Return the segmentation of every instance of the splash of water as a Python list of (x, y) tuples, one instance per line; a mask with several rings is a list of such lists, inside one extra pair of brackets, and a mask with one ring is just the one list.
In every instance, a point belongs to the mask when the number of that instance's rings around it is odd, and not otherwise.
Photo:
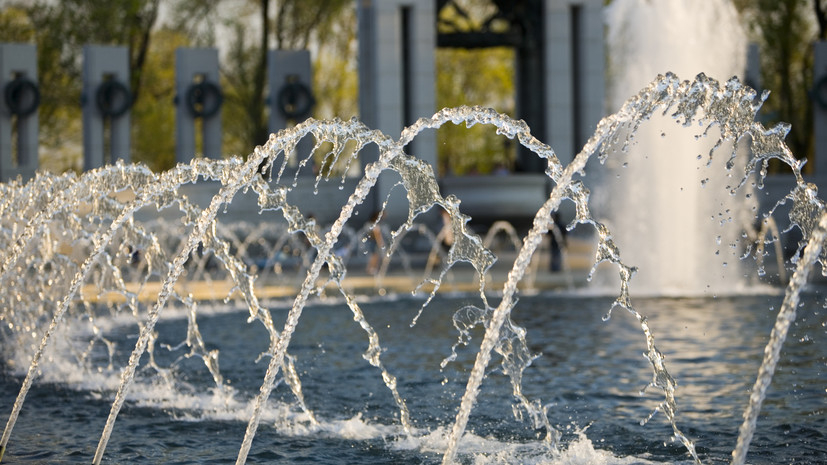
[[(795, 320), (801, 292), (807, 283), (809, 275), (815, 263), (824, 264), (827, 255), (824, 251), (824, 244), (827, 239), (827, 216), (824, 202), (817, 198), (815, 185), (800, 186), (791, 193), (791, 197), (796, 198), (791, 216), (797, 216), (801, 221), (800, 225), (806, 232), (809, 239), (803, 249), (794, 274), (787, 287), (784, 300), (764, 351), (764, 355), (756, 381), (751, 391), (748, 405), (743, 415), (744, 420), (739, 429), (739, 434), (732, 461), (732, 465), (743, 465), (756, 427), (760, 410), (780, 358), (780, 353), (790, 327)], [(800, 216), (803, 210), (807, 212), (807, 216)]]
[[(495, 354), (500, 357), (500, 368), (510, 379), (518, 417), (529, 419), (533, 427), (544, 431), (550, 453), (556, 453), (560, 434), (549, 422), (543, 403), (522, 393), (522, 375), (535, 358), (526, 344), (526, 331), (510, 319), (517, 302), (518, 287), (545, 235), (554, 228), (553, 215), (565, 199), (574, 203), (576, 215), (572, 225), (592, 226), (598, 239), (594, 271), (602, 262), (615, 266), (620, 277), (620, 292), (611, 308), (623, 307), (636, 318), (644, 335), (653, 376), (647, 387), (661, 391), (663, 398), (644, 422), (663, 411), (674, 433), (696, 462), (700, 462), (692, 441), (678, 427), (676, 382), (668, 371), (647, 319), (632, 305), (631, 288), (636, 269), (622, 259), (611, 229), (591, 215), (588, 188), (576, 177), (584, 175), (590, 157), (604, 162), (629, 143), (642, 123), (656, 115), (665, 115), (686, 126), (696, 123), (718, 137), (708, 156), (722, 156), (736, 181), (732, 190), (745, 187), (756, 176), (759, 188), (771, 158), (789, 164), (799, 182), (788, 198), (794, 205), (790, 216), (810, 242), (798, 266), (808, 270), (814, 262), (827, 263), (820, 245), (824, 239), (823, 208), (812, 187), (802, 182), (800, 165), (783, 143), (788, 127), (765, 128), (753, 118), (764, 98), (734, 79), (722, 84), (703, 75), (689, 82), (670, 74), (659, 77), (599, 124), (596, 133), (569, 165), (563, 166), (551, 148), (533, 137), (525, 123), (487, 109), (464, 107), (444, 110), (405, 129), (398, 141), (354, 121), (309, 121), (274, 135), (245, 160), (196, 160), (159, 175), (138, 166), (115, 165), (76, 177), (40, 175), (28, 184), (4, 184), (0, 212), (3, 240), (0, 281), (9, 292), (2, 296), (2, 318), (19, 347), (31, 347), (32, 359), (19, 361), (29, 368), (0, 442), (0, 450), (4, 452), (29, 389), (37, 376), (39, 366), (61, 325), (69, 318), (89, 321), (96, 335), (79, 361), (86, 364), (93, 346), (108, 345), (96, 324), (97, 308), (83, 292), (91, 284), (105, 309), (115, 315), (132, 315), (139, 323), (140, 335), (125, 366), (93, 461), (101, 461), (117, 417), (138, 374), (138, 362), (148, 352), (151, 369), (167, 377), (173, 372), (154, 360), (157, 321), (172, 301), (188, 310), (187, 357), (200, 357), (224, 399), (233, 394), (219, 372), (218, 352), (208, 350), (198, 329), (195, 300), (177, 287), (183, 274), (205, 269), (204, 253), (216, 257), (253, 321), (263, 324), (269, 334), (268, 367), (252, 409), (236, 462), (244, 464), (279, 372), (311, 423), (316, 420), (304, 401), (300, 379), (287, 350), (308, 300), (330, 282), (344, 297), (355, 318), (370, 343), (363, 357), (376, 368), (397, 404), (400, 421), (407, 434), (416, 435), (405, 400), (397, 388), (397, 380), (382, 363), (380, 338), (343, 284), (348, 269), (334, 250), (359, 204), (363, 202), (384, 169), (399, 173), (409, 202), (408, 219), (391, 234), (391, 252), (420, 215), (438, 206), (450, 214), (453, 243), (437, 277), (424, 280), (434, 286), (419, 312), (425, 311), (449, 269), (461, 261), (471, 264), (478, 274), (480, 306), (462, 308), (453, 318), (463, 344), (468, 342), (471, 327), (480, 326), (486, 330), (444, 450), (443, 463), (453, 463), (484, 376)], [(422, 131), (448, 124), (493, 124), (498, 134), (514, 139), (544, 159), (555, 188), (538, 211), (504, 285), (500, 302), (495, 308), (487, 302), (485, 276), (496, 258), (469, 229), (458, 199), (441, 196), (431, 166), (404, 153), (403, 148)], [(256, 194), (261, 212), (278, 211), (287, 223), (288, 233), (303, 235), (315, 254), (281, 331), (276, 330), (269, 310), (258, 301), (254, 277), (217, 232), (216, 217), (235, 196), (246, 191)], [(370, 143), (379, 147), (379, 160), (369, 165), (335, 222), (322, 233), (313, 220), (288, 200), (298, 176), (284, 183), (282, 177), (300, 139), (312, 136), (318, 150), (325, 141), (333, 146), (326, 158), (347, 165), (355, 161), (344, 147), (355, 144), (354, 155)], [(745, 456), (755, 420), (789, 322), (794, 318), (795, 296), (779, 313), (779, 326), (755, 389), (734, 457)], [(136, 213), (147, 208), (180, 210), (187, 237), (171, 252), (160, 246), (156, 237), (136, 220)], [(194, 207), (179, 191), (180, 186), (210, 179), (222, 187), (206, 208)], [(143, 254), (137, 279), (124, 280), (137, 249)], [(150, 307), (139, 297), (154, 282), (161, 284)], [(789, 293), (794, 297), (807, 277), (804, 270), (791, 283)], [(750, 158), (736, 165), (739, 149), (747, 147)], [(329, 174), (318, 174), (315, 185), (329, 180)], [(312, 153), (297, 163), (302, 170)], [(325, 265), (329, 276), (320, 281)]]

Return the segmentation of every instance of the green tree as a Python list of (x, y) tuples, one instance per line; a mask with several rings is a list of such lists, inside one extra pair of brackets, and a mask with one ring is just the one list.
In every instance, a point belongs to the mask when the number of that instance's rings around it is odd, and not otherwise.
[[(475, 50), (455, 49), (439, 49), (436, 55), (437, 71), (437, 86), (436, 103), (438, 108), (451, 107), (462, 105), (484, 105), (507, 114), (514, 114), (513, 50), (505, 48), (492, 48)], [(488, 174), (499, 166), (510, 168), (515, 158), (515, 148), (508, 139), (496, 134), (490, 126), (477, 125), (469, 128), (447, 124), (437, 132), (437, 150), (439, 175)]]
[[(436, 51), (436, 104), (438, 108), (451, 107), (462, 105), (483, 105), (513, 116), (515, 111), (514, 63), (515, 56), (514, 49), (503, 47), (473, 49), (451, 48), (441, 48)], [(445, 125), (437, 131), (437, 160), (439, 175), (488, 174), (498, 168), (512, 168), (516, 151), (514, 144), (508, 139), (496, 134), (492, 127), (479, 125), (468, 128), (451, 125)], [(494, 11), (492, 3), (475, 0), (465, 0), (459, 9), (452, 7), (444, 8), (439, 14), (438, 29), (447, 32), (464, 32), (481, 30), (484, 24), (493, 32), (503, 32), (508, 26), (499, 19), (489, 20)]]
[(357, 24), (355, 7), (352, 2), (344, 7), (335, 19), (321, 33), (313, 66), (313, 85), (317, 103), (314, 113), (317, 118), (330, 118), (337, 117), (345, 119), (358, 115), (358, 88)]
[[(759, 44), (761, 52), (761, 64), (763, 87), (772, 91), (762, 110), (769, 124), (783, 121), (791, 124), (792, 128), (787, 138), (788, 145), (797, 157), (813, 160), (813, 139), (812, 102), (808, 93), (812, 87), (813, 67), (813, 41), (821, 34), (816, 30), (815, 12), (819, 11), (820, 0), (735, 0), (735, 4), (743, 16), (751, 40)], [(812, 162), (806, 167), (812, 170)]]
[(157, 172), (172, 168), (175, 163), (175, 107), (173, 103), (175, 95), (175, 49), (189, 45), (189, 39), (179, 31), (169, 27), (163, 27), (151, 33), (153, 46), (147, 54), (145, 69), (143, 74), (141, 98), (135, 102), (132, 111), (132, 161), (143, 163)]

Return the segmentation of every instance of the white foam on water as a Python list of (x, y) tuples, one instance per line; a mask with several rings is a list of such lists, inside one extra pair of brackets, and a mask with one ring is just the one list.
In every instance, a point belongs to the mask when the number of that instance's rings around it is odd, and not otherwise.
[[(557, 451), (550, 450), (547, 443), (542, 441), (524, 442), (510, 442), (491, 437), (483, 437), (467, 431), (459, 442), (457, 454), (463, 461), (470, 459), (474, 465), (505, 464), (542, 465), (644, 465), (654, 463), (643, 457), (619, 457), (606, 450), (599, 449), (583, 430), (576, 430), (574, 439)], [(441, 454), (447, 447), (449, 431), (441, 427), (421, 436), (407, 436), (398, 438), (392, 442), (391, 447), (395, 450), (414, 450), (425, 453)]]
[[(450, 429), (442, 425), (433, 429), (417, 428), (409, 433), (399, 424), (383, 424), (364, 418), (361, 412), (349, 418), (312, 418), (295, 405), (270, 399), (263, 409), (261, 417), (262, 425), (276, 430), (279, 435), (290, 437), (321, 437), (360, 441), (383, 440), (391, 451), (412, 451), (428, 454), (442, 454), (449, 443)], [(136, 381), (135, 387), (128, 392), (127, 401), (135, 407), (157, 409), (169, 415), (172, 421), (193, 422), (215, 421), (245, 423), (250, 416), (253, 406), (249, 399), (242, 396), (231, 387), (206, 389), (193, 387), (169, 377), (153, 376)], [(503, 439), (466, 432), (459, 443), (457, 453), (459, 458), (477, 465), (500, 464), (551, 465), (628, 465), (653, 463), (641, 457), (618, 457), (608, 451), (599, 449), (584, 431), (576, 430), (574, 439), (557, 451), (552, 451), (544, 441), (514, 442)], [(76, 323), (61, 327), (61, 337), (56, 337), (42, 368), (42, 381), (58, 383), (83, 395), (110, 402), (120, 381), (120, 374), (115, 370), (103, 370), (97, 373), (79, 370), (71, 350), (65, 350), (73, 338), (88, 332), (88, 328)], [(126, 318), (101, 319), (101, 325), (112, 328), (127, 324)], [(219, 306), (210, 311), (218, 314), (227, 312), (226, 308)], [(171, 312), (166, 317), (171, 319), (185, 317)]]

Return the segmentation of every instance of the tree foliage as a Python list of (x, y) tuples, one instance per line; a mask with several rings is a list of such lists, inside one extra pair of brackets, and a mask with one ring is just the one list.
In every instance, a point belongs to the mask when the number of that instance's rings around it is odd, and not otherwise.
[[(515, 55), (513, 49), (502, 47), (476, 49), (441, 48), (436, 51), (436, 104), (438, 108), (451, 107), (462, 105), (477, 105), (486, 106), (513, 116), (515, 111), (514, 63)], [(490, 127), (477, 125), (470, 128), (448, 125), (437, 131), (437, 149), (438, 171), (442, 175), (488, 174), (499, 169), (512, 169), (516, 152), (512, 142), (495, 133)], [(438, 25), (442, 30), (472, 31), (480, 29), (492, 12), (493, 4), (477, 0), (467, 0), (460, 3), (460, 10), (449, 7), (441, 10)]]
[(760, 44), (762, 87), (772, 91), (763, 108), (763, 116), (768, 123), (787, 122), (793, 126), (786, 140), (794, 154), (800, 158), (807, 157), (811, 162), (808, 167), (811, 171), (813, 164), (813, 134), (812, 101), (809, 95), (813, 85), (813, 41), (825, 32), (818, 32), (816, 13), (822, 0), (735, 0), (735, 4), (741, 13), (748, 30), (750, 40)]
[(174, 104), (175, 92), (175, 48), (189, 46), (189, 39), (179, 31), (169, 27), (163, 27), (151, 33), (153, 46), (147, 55), (145, 69), (143, 75), (143, 90), (140, 98), (135, 103), (132, 110), (132, 161), (144, 163), (155, 171), (159, 171), (171, 168), (175, 163), (175, 108)]
[[(481, 105), (491, 107), (500, 112), (514, 115), (513, 51), (506, 48), (493, 48), (476, 50), (454, 49), (439, 49), (436, 56), (437, 68), (437, 108), (464, 105)], [(511, 168), (516, 153), (510, 140), (499, 135), (489, 126), (478, 125), (468, 128), (448, 124), (437, 132), (437, 154), (440, 175), (488, 174), (498, 168)]]

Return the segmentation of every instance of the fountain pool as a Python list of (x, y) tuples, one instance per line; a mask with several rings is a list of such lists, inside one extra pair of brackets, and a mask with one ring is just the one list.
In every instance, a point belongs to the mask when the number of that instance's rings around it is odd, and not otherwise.
[[(439, 463), (445, 445), (439, 425), (450, 423), (474, 350), (462, 348), (455, 362), (439, 369), (458, 337), (447, 320), (452, 311), (474, 299), (440, 297), (412, 329), (409, 322), (421, 302), (407, 298), (376, 300), (362, 307), (386, 344), (383, 358), (390, 372), (399, 373), (399, 391), (406, 397), (418, 435), (410, 438), (399, 426), (396, 403), (374, 371), (357, 355), (368, 347), (346, 304), (320, 303), (308, 308), (296, 333), (292, 351), (308, 403), (320, 423), (313, 425), (296, 409), (290, 391), (283, 385), (274, 392), (247, 463)], [(564, 433), (560, 456), (552, 455), (533, 429), (511, 416), (511, 390), (506, 376), (494, 371), (486, 380), (458, 458), (463, 463), (692, 463), (682, 446), (669, 441), (669, 426), (655, 420), (640, 426), (657, 397), (637, 394), (650, 376), (639, 329), (631, 316), (619, 313), (605, 323), (601, 318), (612, 301), (608, 298), (545, 294), (522, 299), (513, 317), (527, 328), (531, 351), (541, 355), (527, 371), (523, 383), (527, 395), (546, 401), (551, 422)], [(105, 459), (111, 463), (218, 463), (234, 461), (249, 411), (245, 402), (257, 390), (266, 366), (253, 360), (269, 344), (265, 330), (247, 325), (245, 311), (221, 309), (203, 312), (199, 322), (204, 339), (220, 350), (225, 378), (238, 393), (227, 406), (193, 360), (177, 364), (175, 376), (187, 385), (172, 391), (158, 373), (145, 373), (119, 419)], [(679, 381), (680, 419), (707, 464), (729, 459), (746, 400), (782, 298), (776, 294), (733, 298), (642, 299), (638, 308), (648, 316), (673, 374)], [(764, 408), (749, 464), (822, 463), (827, 459), (827, 421), (824, 386), (827, 355), (822, 293), (807, 293)], [(6, 459), (10, 463), (74, 463), (92, 456), (111, 399), (82, 377), (66, 383), (75, 364), (70, 360), (54, 360), (29, 396)], [(136, 325), (112, 325), (106, 333), (120, 348), (114, 357), (125, 359), (137, 333)], [(180, 341), (187, 331), (187, 320), (181, 316), (160, 322), (158, 343)], [(13, 403), (21, 379), (5, 368), (0, 389), (4, 406)], [(273, 315), (280, 324), (288, 311), (281, 307)]]
[[(422, 463), (712, 463), (732, 459), (733, 463), (824, 462), (827, 449), (824, 433), (824, 299), (818, 288), (807, 290), (808, 274), (827, 260), (821, 248), (827, 236), (824, 205), (783, 142), (787, 127), (765, 128), (753, 118), (763, 99), (734, 79), (722, 84), (701, 74), (691, 82), (662, 75), (600, 123), (594, 136), (567, 167), (519, 121), (483, 108), (446, 109), (405, 129), (397, 141), (356, 121), (309, 121), (277, 134), (246, 159), (196, 160), (159, 175), (139, 166), (119, 164), (77, 176), (40, 175), (30, 182), (0, 185), (2, 395), (8, 418), (0, 444), (5, 460), (39, 462), (69, 461), (172, 463), (235, 462)], [(788, 288), (756, 296), (646, 299), (634, 296), (636, 268), (624, 260), (610, 229), (590, 213), (589, 192), (580, 180), (592, 155), (602, 160), (628, 146), (639, 126), (660, 113), (688, 126), (716, 129), (703, 133), (719, 142), (711, 152), (738, 183), (759, 189), (771, 158), (789, 164), (797, 179), (782, 205), (754, 215), (787, 216), (804, 234)], [(523, 240), (504, 285), (494, 289), (486, 279), (496, 258), (468, 227), (459, 199), (440, 195), (431, 167), (402, 150), (418, 133), (447, 123), (492, 124), (498, 133), (517, 140), (547, 162), (547, 173), (555, 186)], [(452, 240), (447, 255), (411, 297), (387, 296), (359, 297), (346, 286), (348, 267), (335, 250), (348, 224), (384, 169), (398, 172), (409, 203), (408, 221), (394, 226), (385, 252), (394, 253), (421, 213), (440, 208), (449, 214)], [(518, 286), (553, 222), (552, 215), (564, 200), (572, 202), (577, 215), (570, 226), (595, 231), (595, 264), (616, 269), (621, 284), (606, 297), (556, 294), (524, 295)], [(222, 233), (219, 214), (240, 191), (255, 194), (263, 215), (273, 215), (305, 248), (299, 287), (288, 302), (263, 299), (257, 276)], [(346, 146), (377, 145), (380, 159), (369, 166), (333, 224), (322, 226), (291, 203), (290, 191), (300, 179), (280, 176), (304, 136), (329, 144), (332, 162), (351, 164)], [(178, 213), (180, 239), (162, 243), (141, 219), (148, 211)], [(465, 268), (479, 292), (450, 296), (437, 293), (449, 270)], [(208, 206), (194, 206), (178, 188), (207, 179), (222, 185)], [(203, 302), (196, 290), (223, 290), (225, 302)], [(757, 248), (743, 232), (743, 260), (755, 260)], [(314, 182), (340, 182), (321, 173)], [(375, 224), (363, 230), (367, 242)]]

